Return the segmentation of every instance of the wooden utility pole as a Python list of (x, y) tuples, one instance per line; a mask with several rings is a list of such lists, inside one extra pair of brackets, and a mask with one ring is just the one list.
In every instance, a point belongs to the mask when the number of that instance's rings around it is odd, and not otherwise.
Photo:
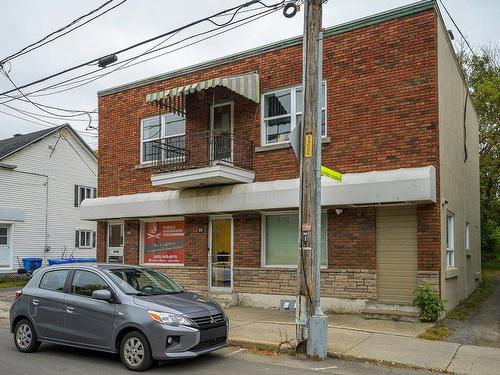
[(299, 257), (297, 273), (298, 278), (298, 302), (296, 315), (297, 327), (297, 352), (315, 359), (325, 359), (327, 350), (326, 346), (328, 325), (327, 318), (322, 312), (320, 306), (321, 204), (321, 179), (320, 175), (321, 161), (321, 102), (320, 98), (322, 82), (322, 6), (323, 0), (305, 0), (304, 5), (303, 66), (303, 104), (301, 128), (299, 210)]

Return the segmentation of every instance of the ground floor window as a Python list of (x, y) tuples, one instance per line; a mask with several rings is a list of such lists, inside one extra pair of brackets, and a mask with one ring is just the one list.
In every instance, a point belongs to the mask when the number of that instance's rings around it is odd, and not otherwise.
[(446, 235), (447, 257), (447, 268), (453, 268), (455, 264), (454, 261), (455, 246), (454, 245), (454, 227), (455, 223), (454, 218), (455, 220), (454, 214), (450, 212), (447, 212), (446, 217)]
[(174, 219), (162, 219), (151, 221), (145, 221), (143, 224), (143, 237), (142, 241), (143, 247), (141, 263), (150, 264), (164, 264), (169, 265), (173, 264), (180, 265), (184, 263), (184, 218), (176, 218)]
[[(296, 266), (298, 262), (298, 213), (274, 213), (264, 215), (263, 216), (263, 264), (267, 266)], [(327, 265), (327, 217), (326, 213), (322, 213), (321, 220), (321, 265)]]

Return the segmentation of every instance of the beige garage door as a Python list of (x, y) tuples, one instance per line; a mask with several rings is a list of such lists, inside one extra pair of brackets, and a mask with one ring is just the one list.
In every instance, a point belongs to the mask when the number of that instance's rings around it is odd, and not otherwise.
[(412, 304), (417, 283), (417, 220), (415, 207), (391, 207), (389, 208), (378, 208), (376, 218), (376, 249), (378, 301), (386, 303), (403, 304)]

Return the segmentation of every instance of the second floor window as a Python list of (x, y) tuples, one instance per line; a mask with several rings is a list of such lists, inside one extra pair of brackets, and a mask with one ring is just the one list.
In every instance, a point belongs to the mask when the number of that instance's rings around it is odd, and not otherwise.
[(75, 207), (79, 207), (84, 199), (91, 198), (96, 198), (97, 196), (97, 192), (96, 188), (92, 187), (85, 186), (79, 185), (75, 185), (74, 188), (74, 205)]
[[(146, 163), (172, 157), (178, 156), (176, 150), (184, 149), (185, 121), (185, 117), (170, 113), (141, 119), (141, 163)], [(161, 148), (159, 144), (160, 140), (163, 143)]]
[[(267, 93), (263, 95), (263, 105), (262, 144), (266, 145), (270, 144), (288, 142), (290, 133), (301, 121), (302, 117), (302, 87), (300, 86), (273, 92)], [(322, 135), (326, 137), (326, 82), (322, 87), (321, 99), (322, 107)]]

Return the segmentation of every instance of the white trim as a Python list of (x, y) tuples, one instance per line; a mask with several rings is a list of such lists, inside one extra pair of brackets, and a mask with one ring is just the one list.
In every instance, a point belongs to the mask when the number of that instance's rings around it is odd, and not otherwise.
[[(122, 220), (112, 220), (107, 222), (106, 235), (106, 261), (109, 262), (109, 257), (110, 257), (109, 251), (112, 250), (116, 251), (117, 250), (121, 251), (121, 255), (111, 255), (111, 256), (116, 257), (121, 256), (122, 258), (122, 265), (124, 262), (124, 254), (125, 234), (124, 221)], [(121, 225), (121, 233), (122, 241), (123, 241), (120, 247), (110, 247), (109, 244), (110, 226), (114, 226), (115, 225)]]
[(5, 271), (12, 271), (14, 267), (13, 262), (14, 247), (13, 234), (15, 226), (15, 225), (16, 224), (7, 222), (1, 221), (0, 220), (0, 225), (7, 227), (7, 247), (9, 250), (9, 265), (7, 266), (0, 266), (0, 272)]
[[(217, 215), (210, 215), (208, 223), (208, 245), (209, 249), (208, 254), (208, 260), (207, 264), (208, 270), (208, 290), (211, 292), (232, 292), (234, 287), (234, 224), (234, 220), (231, 214), (219, 214)], [(216, 219), (231, 219), (231, 268), (230, 273), (231, 281), (231, 285), (229, 288), (225, 287), (212, 287), (211, 283), (212, 281), (212, 220)]]
[(466, 221), (465, 230), (465, 248), (466, 250), (470, 250), (470, 222)]
[[(300, 213), (296, 210), (286, 210), (284, 211), (265, 211), (261, 212), (261, 267), (268, 269), (276, 268), (281, 269), (296, 269), (298, 265), (276, 265), (272, 264), (270, 265), (266, 264), (266, 228), (267, 216), (290, 215), (297, 215)], [(329, 251), (328, 246), (328, 213), (327, 209), (321, 209), (321, 215), (325, 214), (326, 236), (326, 264), (321, 265), (321, 269), (328, 269), (328, 255)], [(297, 242), (298, 240), (298, 233), (297, 235)]]
[[(453, 212), (447, 210), (445, 215), (446, 219), (446, 263), (447, 269), (455, 269), (455, 216)], [(451, 224), (449, 226), (449, 218)]]
[[(267, 143), (267, 136), (266, 121), (269, 121), (282, 118), (290, 117), (290, 132), (297, 126), (296, 122), (296, 118), (298, 114), (302, 115), (302, 112), (297, 112), (296, 99), (296, 92), (298, 88), (303, 89), (302, 84), (297, 85), (293, 85), (270, 91), (262, 92), (261, 95), (261, 111), (260, 115), (261, 120), (260, 124), (261, 136), (261, 147), (290, 143), (290, 140), (280, 141), (271, 143)], [(290, 114), (280, 115), (269, 117), (265, 117), (265, 96), (278, 93), (288, 91), (289, 91), (291, 98)], [(327, 81), (323, 79), (323, 84), (325, 87), (325, 106), (321, 109), (325, 111), (325, 134), (322, 134), (322, 138), (326, 138), (328, 133), (328, 123), (327, 119), (328, 111), (328, 90)]]
[[(146, 222), (172, 221), (181, 220), (185, 221), (185, 216), (171, 216), (169, 217), (155, 217), (143, 219), (140, 220), (139, 247), (139, 265), (147, 267), (183, 267), (185, 263), (144, 263), (144, 227)], [(186, 234), (184, 228), (184, 247), (185, 243)]]

